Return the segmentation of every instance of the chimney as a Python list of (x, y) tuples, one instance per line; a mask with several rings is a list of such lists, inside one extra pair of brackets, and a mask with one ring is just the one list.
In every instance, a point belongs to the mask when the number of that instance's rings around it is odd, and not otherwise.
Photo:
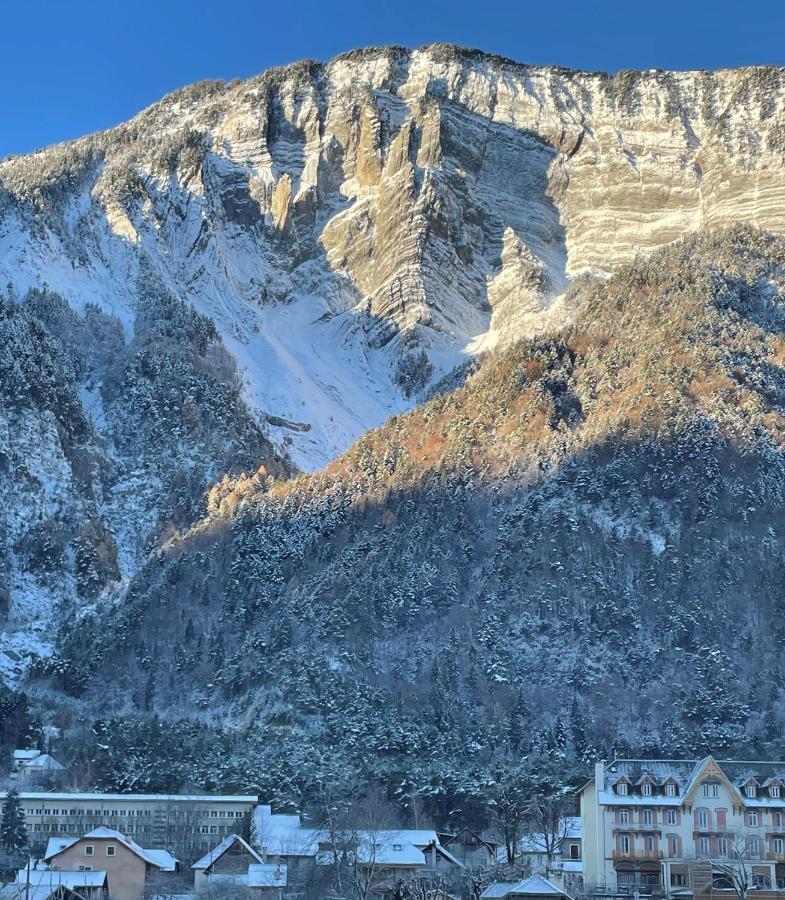
[(605, 761), (601, 760), (595, 764), (595, 776), (594, 774), (596, 790), (602, 790), (604, 787)]

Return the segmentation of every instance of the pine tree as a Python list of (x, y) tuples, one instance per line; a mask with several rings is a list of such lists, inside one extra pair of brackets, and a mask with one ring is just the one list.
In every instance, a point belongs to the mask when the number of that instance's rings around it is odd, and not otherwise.
[(23, 809), (16, 789), (10, 789), (8, 793), (3, 808), (0, 826), (0, 841), (8, 854), (20, 853), (27, 847), (28, 838)]

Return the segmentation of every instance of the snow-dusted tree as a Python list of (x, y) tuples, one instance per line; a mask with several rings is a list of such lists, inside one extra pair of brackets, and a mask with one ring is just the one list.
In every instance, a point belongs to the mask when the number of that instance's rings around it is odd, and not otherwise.
[(24, 813), (18, 792), (15, 788), (8, 791), (2, 812), (2, 818), (0, 822), (0, 842), (5, 850), (10, 855), (20, 854), (27, 846), (28, 838)]
[(755, 886), (753, 878), (751, 861), (757, 857), (756, 844), (761, 840), (758, 835), (748, 832), (738, 832), (729, 842), (729, 857), (728, 861), (706, 860), (711, 865), (712, 875), (711, 885), (713, 889), (731, 889), (740, 900), (747, 900), (748, 894)]

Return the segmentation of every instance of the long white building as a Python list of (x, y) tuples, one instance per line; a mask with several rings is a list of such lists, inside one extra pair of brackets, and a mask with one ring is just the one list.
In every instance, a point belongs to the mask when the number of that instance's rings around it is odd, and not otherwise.
[(785, 763), (717, 761), (711, 756), (701, 760), (619, 760), (595, 765), (595, 775), (580, 791), (583, 842), (584, 883), (587, 890), (599, 894), (638, 894), (669, 897), (729, 893), (729, 867), (736, 872), (745, 869), (749, 887), (758, 899), (785, 889)]
[[(100, 826), (109, 826), (141, 843), (174, 848), (186, 856), (200, 856), (229, 834), (241, 831), (244, 819), (251, 814), (259, 798), (254, 795), (236, 795), (120, 794), (89, 792), (20, 792), (20, 799), (32, 848), (43, 847), (51, 837), (60, 835), (78, 837)], [(0, 806), (5, 798), (5, 792), (0, 792)]]

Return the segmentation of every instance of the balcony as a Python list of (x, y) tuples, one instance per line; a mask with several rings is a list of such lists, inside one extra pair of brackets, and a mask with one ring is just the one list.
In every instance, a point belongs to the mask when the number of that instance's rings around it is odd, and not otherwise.
[(638, 849), (625, 852), (614, 850), (612, 852), (612, 858), (615, 862), (620, 861), (654, 861), (663, 859), (663, 851), (659, 849), (648, 850), (644, 849)]
[(768, 860), (777, 862), (781, 863), (785, 863), (785, 852), (779, 853), (772, 851), (767, 851), (765, 858)]
[(655, 823), (648, 824), (642, 823), (629, 823), (625, 824), (619, 823), (613, 823), (613, 833), (660, 833), (663, 826)]

